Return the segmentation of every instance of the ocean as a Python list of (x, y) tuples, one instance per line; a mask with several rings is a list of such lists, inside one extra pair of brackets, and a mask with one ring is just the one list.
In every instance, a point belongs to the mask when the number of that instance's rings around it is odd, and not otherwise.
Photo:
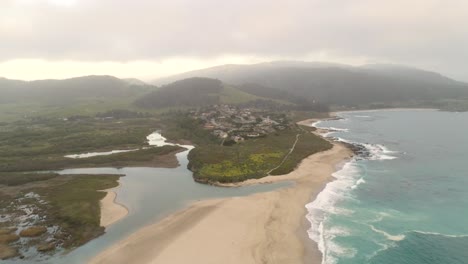
[(314, 125), (320, 128), (331, 128), (335, 130), (325, 136), (352, 143), (358, 143), (366, 149), (367, 154), (355, 157), (334, 174), (335, 180), (329, 183), (314, 201), (306, 205), (309, 212), (307, 216), (312, 225), (308, 237), (317, 242), (323, 254), (323, 264), (375, 264), (457, 264), (468, 263), (468, 138), (468, 113), (443, 112), (434, 110), (381, 110), (383, 111), (345, 112), (337, 114), (343, 119), (322, 121)]

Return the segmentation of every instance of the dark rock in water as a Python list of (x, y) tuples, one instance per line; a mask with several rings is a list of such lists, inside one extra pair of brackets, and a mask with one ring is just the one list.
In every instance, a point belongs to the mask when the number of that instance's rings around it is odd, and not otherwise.
[(37, 250), (41, 252), (45, 252), (50, 251), (55, 249), (55, 244), (53, 243), (45, 243), (41, 244), (37, 246)]
[(364, 159), (366, 159), (370, 158), (371, 154), (367, 148), (363, 145), (358, 143), (354, 143), (342, 142), (341, 140), (341, 143), (345, 145), (347, 147), (355, 154), (357, 158)]
[(8, 245), (4, 245), (0, 244), (0, 259), (3, 260), (4, 260), (15, 257), (19, 255), (17, 249), (9, 246)]

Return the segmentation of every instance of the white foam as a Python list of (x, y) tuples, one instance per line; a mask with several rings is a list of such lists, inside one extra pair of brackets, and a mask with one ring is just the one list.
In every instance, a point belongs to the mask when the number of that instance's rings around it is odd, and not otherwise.
[(423, 234), (431, 235), (435, 235), (447, 237), (456, 238), (461, 238), (468, 237), (468, 235), (456, 235), (444, 234), (435, 232), (431, 232), (419, 231), (415, 230), (411, 232), (413, 232)]
[(328, 183), (323, 191), (319, 193), (314, 201), (306, 205), (308, 211), (307, 218), (311, 224), (311, 228), (308, 230), (308, 234), (311, 239), (318, 243), (319, 249), (322, 253), (323, 257), (322, 263), (327, 264), (334, 263), (335, 260), (333, 255), (350, 255), (354, 254), (352, 249), (343, 248), (331, 241), (335, 237), (349, 235), (349, 231), (341, 228), (334, 227), (326, 231), (324, 227), (328, 215), (339, 214), (351, 214), (352, 211), (342, 208), (337, 207), (337, 202), (338, 202), (344, 199), (350, 199), (348, 190), (356, 183), (356, 180), (359, 176), (359, 168), (355, 162), (352, 161), (345, 164), (342, 169), (334, 173), (333, 176), (337, 180)]
[(366, 182), (362, 176), (361, 178), (357, 180), (355, 184), (352, 186), (351, 185), (351, 189), (356, 189), (359, 185), (364, 183)]
[(390, 154), (394, 154), (397, 152), (389, 150), (388, 148), (383, 145), (379, 144), (368, 144), (364, 143), (366, 144), (361, 144), (369, 151), (370, 155), (369, 159), (372, 160), (392, 160), (397, 158), (397, 157), (389, 155)]
[(400, 241), (404, 239), (405, 239), (405, 235), (402, 234), (398, 235), (392, 235), (382, 230), (376, 228), (372, 225), (369, 225), (371, 229), (375, 232), (383, 235), (388, 239), (394, 241)]
[(329, 132), (319, 133), (320, 136), (327, 138), (331, 136), (331, 134), (335, 133), (332, 131), (327, 131)]
[(377, 216), (375, 216), (377, 217), (366, 222), (369, 223), (376, 223), (382, 221), (385, 217), (389, 217), (392, 216), (388, 213), (384, 212), (378, 212)]
[(312, 127), (319, 128), (318, 125), (319, 124), (323, 121), (322, 120), (318, 120), (320, 121), (317, 121), (311, 124)]
[(326, 129), (336, 132), (349, 132), (349, 129), (343, 128), (331, 127), (327, 127), (322, 129)]
[(326, 231), (325, 230), (323, 221), (321, 222), (318, 229), (320, 235), (318, 243), (318, 247), (321, 252), (323, 257), (322, 260), (322, 264), (336, 264), (337, 260), (336, 256), (343, 257), (351, 258), (355, 255), (357, 251), (352, 248), (346, 248), (334, 242), (333, 239), (338, 236), (346, 236), (350, 235), (350, 231), (342, 227), (334, 227)]
[(369, 160), (393, 160), (398, 158), (394, 156), (388, 154), (395, 154), (399, 152), (389, 150), (386, 146), (379, 144), (359, 143), (344, 139), (340, 137), (336, 137), (337, 141), (346, 143), (351, 144), (356, 144), (361, 145), (365, 147), (369, 153)]
[(332, 235), (335, 236), (341, 236), (339, 237), (347, 236), (351, 235), (352, 231), (347, 228), (342, 226), (334, 226), (327, 230), (327, 233)]

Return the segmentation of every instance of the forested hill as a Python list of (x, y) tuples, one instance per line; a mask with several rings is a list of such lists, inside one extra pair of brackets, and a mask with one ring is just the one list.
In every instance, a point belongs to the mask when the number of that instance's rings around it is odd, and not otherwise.
[(0, 78), (0, 103), (17, 103), (22, 102), (51, 103), (55, 104), (62, 103), (67, 103), (79, 100), (94, 99), (107, 99), (124, 98), (137, 95), (153, 88), (152, 86), (141, 84), (133, 84), (115, 77), (109, 76), (86, 76), (62, 80), (51, 80), (23, 81)]
[(135, 101), (134, 105), (138, 107), (158, 109), (167, 108), (180, 108), (201, 107), (216, 104), (230, 104), (259, 107), (270, 107), (288, 109), (299, 109), (321, 111), (329, 110), (317, 102), (309, 101), (292, 95), (285, 91), (269, 88), (255, 84), (246, 84), (239, 86), (227, 85), (216, 79), (195, 77), (177, 81), (173, 83), (163, 86), (156, 90), (142, 96)]
[(221, 81), (207, 78), (191, 78), (189, 79), (181, 80), (165, 86), (141, 97), (135, 101), (135, 105), (145, 108), (165, 108), (169, 107), (194, 106), (216, 104), (220, 102), (220, 97), (223, 91), (223, 86)]
[(468, 85), (448, 78), (436, 73), (412, 68), (390, 65), (368, 65), (361, 67), (354, 67), (345, 65), (298, 62), (275, 62), (250, 65), (225, 65), (186, 73), (159, 80), (158, 84), (178, 78), (185, 78), (193, 76), (216, 78), (226, 83), (237, 85), (248, 83), (253, 83), (279, 90), (286, 91), (290, 94), (310, 101), (317, 100), (321, 102), (336, 105), (356, 106), (377, 103), (433, 102), (445, 99), (453, 99), (468, 98)]

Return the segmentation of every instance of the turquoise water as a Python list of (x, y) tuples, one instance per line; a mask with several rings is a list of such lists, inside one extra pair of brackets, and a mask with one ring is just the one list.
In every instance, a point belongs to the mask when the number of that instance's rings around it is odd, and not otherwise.
[[(169, 214), (182, 209), (194, 201), (212, 198), (240, 196), (248, 195), (253, 193), (269, 191), (291, 185), (287, 182), (231, 188), (217, 187), (197, 183), (193, 181), (192, 172), (187, 169), (188, 160), (187, 155), (192, 146), (186, 146), (189, 150), (177, 154), (177, 158), (180, 164), (178, 168), (149, 168), (143, 167), (109, 168), (97, 168), (69, 169), (61, 171), (62, 174), (123, 174), (119, 181), (121, 186), (115, 189), (117, 196), (116, 201), (129, 209), (129, 213), (126, 217), (107, 228), (105, 234), (72, 251), (66, 255), (44, 256), (39, 256), (33, 252), (31, 257), (24, 259), (14, 259), (0, 262), (7, 264), (19, 263), (62, 264), (80, 264), (87, 263), (91, 258), (115, 243), (143, 227), (156, 222)], [(164, 139), (159, 134), (154, 133), (155, 138), (149, 140), (157, 142), (150, 145), (164, 145)]]
[(381, 264), (455, 264), (468, 263), (468, 140), (466, 136), (468, 129), (468, 113), (453, 113), (434, 111), (401, 110), (397, 111), (377, 111), (340, 113), (341, 120), (326, 121), (316, 124), (317, 127), (333, 127), (340, 131), (327, 134), (345, 141), (364, 143), (370, 154), (366, 159), (358, 158), (348, 163), (334, 175), (337, 179), (329, 184), (313, 203), (306, 205), (309, 211), (308, 218), (313, 224), (308, 236), (319, 243), (319, 247), (323, 254), (323, 263), (352, 264), (372, 263)]

